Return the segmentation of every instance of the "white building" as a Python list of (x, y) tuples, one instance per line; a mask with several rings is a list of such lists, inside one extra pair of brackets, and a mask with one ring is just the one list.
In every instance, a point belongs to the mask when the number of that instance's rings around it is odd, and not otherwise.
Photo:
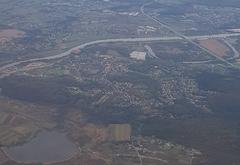
[(130, 57), (137, 60), (142, 60), (143, 62), (146, 58), (147, 53), (145, 52), (132, 51), (134, 52), (130, 53)]

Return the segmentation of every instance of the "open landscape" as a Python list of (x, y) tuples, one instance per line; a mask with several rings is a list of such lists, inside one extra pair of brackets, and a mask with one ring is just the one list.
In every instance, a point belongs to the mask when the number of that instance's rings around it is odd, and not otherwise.
[(8, 0), (0, 0), (0, 7), (0, 159), (0, 165), (240, 165), (240, 159), (240, 86), (240, 36), (239, 29), (240, 3), (236, 0), (224, 1), (208, 0), (185, 0), (181, 1), (173, 0), (157, 0), (153, 1), (145, 0), (87, 0), (30, 0), (26, 1)]
[(227, 56), (231, 53), (230, 49), (225, 45), (219, 41), (218, 40), (208, 39), (206, 40), (201, 40), (199, 41), (200, 45), (211, 51), (219, 56), (223, 58)]

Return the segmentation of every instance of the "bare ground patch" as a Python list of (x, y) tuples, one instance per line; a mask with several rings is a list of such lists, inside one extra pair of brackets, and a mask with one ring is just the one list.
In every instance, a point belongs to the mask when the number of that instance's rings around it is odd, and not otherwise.
[(13, 29), (7, 29), (3, 30), (0, 30), (0, 42), (5, 42), (13, 40), (11, 39), (19, 38), (23, 37), (25, 34), (25, 32), (19, 30)]
[(200, 45), (214, 53), (220, 57), (225, 57), (229, 55), (227, 54), (231, 51), (228, 46), (221, 42), (221, 41), (214, 39), (208, 39), (204, 40), (200, 40), (198, 41)]

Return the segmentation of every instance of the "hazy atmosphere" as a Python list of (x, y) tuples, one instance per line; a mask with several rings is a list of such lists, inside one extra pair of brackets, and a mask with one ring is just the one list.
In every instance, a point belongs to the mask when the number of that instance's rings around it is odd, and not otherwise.
[(240, 29), (240, 0), (20, 0), (0, 0), (0, 165), (240, 165)]

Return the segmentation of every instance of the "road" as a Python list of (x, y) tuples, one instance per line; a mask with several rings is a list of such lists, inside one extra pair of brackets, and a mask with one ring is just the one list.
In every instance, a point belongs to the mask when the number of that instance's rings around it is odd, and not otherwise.
[(137, 154), (137, 156), (139, 160), (139, 165), (143, 165), (142, 156), (139, 152), (138, 148), (134, 146), (133, 141), (131, 145), (133, 147)]
[(237, 59), (240, 57), (240, 53), (239, 53), (237, 49), (236, 51), (236, 49), (231, 43), (226, 40), (223, 40), (224, 43), (230, 48), (231, 48), (234, 54), (233, 56), (227, 59), (228, 60), (232, 60)]
[(147, 51), (148, 51), (148, 56), (149, 54), (150, 58), (158, 58), (159, 60), (159, 58), (152, 49), (149, 45), (146, 45), (144, 46)]
[[(144, 8), (149, 5), (150, 5), (156, 1), (152, 1), (152, 2), (144, 4), (145, 5), (142, 5), (140, 10), (143, 15), (154, 21), (160, 25), (161, 26), (167, 29), (172, 32), (179, 37), (188, 42), (194, 45), (202, 50), (206, 52), (215, 58), (224, 63), (232, 67), (236, 67), (233, 64), (226, 60), (220, 57), (214, 53), (203, 47), (199, 44), (193, 41), (194, 38), (190, 37), (180, 33), (180, 32), (177, 31), (173, 28), (167, 24), (152, 16), (148, 14), (144, 11)], [(207, 35), (205, 36), (201, 36), (203, 37), (199, 39), (206, 39)], [(222, 34), (220, 35), (218, 35), (223, 37), (226, 35)], [(214, 38), (214, 35), (212, 35), (212, 38)], [(237, 33), (236, 34), (237, 36)]]
[[(98, 40), (86, 43), (80, 45), (70, 49), (62, 53), (55, 55), (45, 57), (35, 58), (27, 60), (19, 61), (8, 64), (1, 67), (0, 68), (0, 72), (4, 71), (6, 69), (25, 63), (41, 61), (48, 60), (52, 60), (62, 58), (71, 55), (74, 50), (81, 50), (89, 46), (98, 44), (107, 43), (129, 42), (143, 42), (162, 41), (181, 40), (185, 38), (178, 36), (176, 37), (158, 37), (140, 38), (126, 38), (110, 39)], [(207, 35), (199, 36), (187, 36), (188, 40), (191, 40), (191, 42), (193, 42), (192, 40), (194, 39), (199, 39), (218, 38), (223, 38), (236, 36), (240, 36), (240, 33), (229, 33), (224, 34)], [(221, 58), (221, 62), (222, 61), (226, 62), (227, 61)]]
[[(159, 161), (163, 163), (168, 163), (168, 161), (167, 160), (161, 159), (157, 157), (145, 156), (142, 155), (141, 158), (144, 159), (151, 160), (155, 160)], [(127, 157), (134, 158), (138, 158), (138, 155), (128, 154), (117, 154), (113, 156), (122, 157)]]
[(222, 38), (240, 36), (240, 33), (231, 33), (217, 34), (211, 35), (191, 36), (186, 36), (178, 32), (165, 23), (162, 22), (148, 14), (144, 11), (145, 6), (152, 4), (154, 2), (150, 2), (141, 6), (141, 12), (143, 15), (156, 22), (163, 27), (164, 27), (175, 34), (177, 35), (174, 37), (159, 37), (139, 38), (128, 38), (108, 39), (98, 40), (85, 43), (78, 46), (72, 48), (62, 53), (55, 55), (44, 57), (35, 58), (26, 60), (19, 61), (4, 65), (4, 66), (0, 67), (0, 72), (1, 72), (7, 69), (24, 63), (34, 62), (46, 60), (52, 60), (62, 58), (71, 55), (73, 51), (77, 50), (81, 50), (88, 46), (105, 43), (109, 43), (128, 42), (144, 42), (161, 41), (182, 40), (188, 41), (214, 57), (224, 63), (234, 67), (234, 65), (228, 61), (218, 56), (212, 52), (193, 41), (193, 40), (198, 39)]
[(214, 62), (217, 60), (207, 60), (205, 61), (189, 61), (181, 62), (184, 64), (204, 64)]

